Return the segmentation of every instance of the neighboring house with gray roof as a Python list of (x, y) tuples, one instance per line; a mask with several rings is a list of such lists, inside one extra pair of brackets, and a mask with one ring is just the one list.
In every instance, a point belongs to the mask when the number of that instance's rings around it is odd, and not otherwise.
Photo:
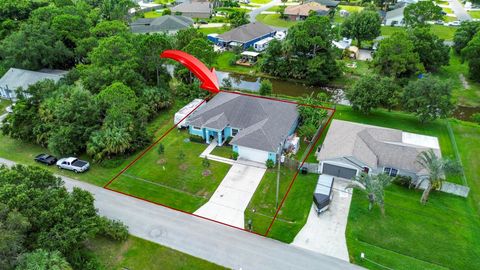
[(201, 136), (209, 144), (213, 139), (217, 140), (218, 145), (223, 145), (227, 139), (231, 137), (229, 144), (233, 146), (233, 151), (238, 153), (240, 158), (263, 163), (268, 159), (275, 161), (279, 148), (289, 136), (293, 134), (297, 126), (299, 116), (296, 104), (255, 97), (236, 93), (220, 92), (202, 107), (198, 109), (188, 117), (186, 123), (189, 127), (189, 132), (193, 135)]
[(184, 16), (192, 18), (208, 18), (211, 16), (213, 9), (213, 4), (207, 1), (205, 2), (185, 2), (181, 3), (178, 5), (171, 8), (172, 14), (179, 12)]
[(0, 97), (6, 99), (16, 100), (17, 96), (17, 90), (21, 88), (21, 89), (25, 90), (31, 85), (43, 80), (49, 79), (56, 82), (62, 78), (68, 71), (59, 70), (43, 69), (39, 71), (33, 71), (14, 68), (10, 68), (4, 75), (0, 80)]
[(275, 35), (276, 30), (271, 27), (260, 22), (252, 22), (238, 27), (219, 35), (214, 37), (210, 36), (209, 39), (217, 45), (221, 47), (231, 48), (236, 47), (241, 47), (244, 49), (248, 48), (258, 41)]
[(147, 33), (158, 33), (158, 32), (170, 34), (174, 34), (179, 30), (191, 27), (194, 23), (192, 19), (188, 17), (182, 16), (165, 15), (157, 18), (141, 18), (130, 24), (131, 32), (140, 34)]
[(403, 26), (405, 25), (404, 16), (404, 10), (406, 6), (405, 6), (386, 12), (384, 23), (387, 26)]
[(392, 176), (401, 175), (409, 176), (415, 180), (422, 176), (426, 175), (428, 172), (419, 165), (416, 161), (418, 154), (431, 148), (439, 157), (441, 154), (438, 139), (434, 137), (405, 132), (399, 130), (361, 124), (339, 120), (333, 120), (320, 151), (316, 153), (317, 158), (320, 162), (320, 173), (350, 179), (361, 173), (362, 171), (370, 173), (377, 174), (384, 172)]

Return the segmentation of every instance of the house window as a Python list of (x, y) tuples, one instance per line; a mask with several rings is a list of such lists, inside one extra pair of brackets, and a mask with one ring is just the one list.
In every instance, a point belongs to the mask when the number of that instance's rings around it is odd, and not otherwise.
[(394, 177), (397, 176), (398, 172), (398, 170), (394, 168), (386, 167), (384, 169), (384, 173), (385, 173), (390, 176)]
[(233, 136), (237, 135), (238, 131), (238, 129), (232, 129), (232, 136)]
[(195, 130), (201, 130), (201, 128), (199, 127), (192, 126), (192, 129)]

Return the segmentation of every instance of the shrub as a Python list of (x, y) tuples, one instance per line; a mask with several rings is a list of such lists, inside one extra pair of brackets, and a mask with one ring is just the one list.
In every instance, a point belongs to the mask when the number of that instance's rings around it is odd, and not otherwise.
[(101, 167), (106, 168), (115, 168), (120, 166), (125, 160), (123, 157), (114, 157), (114, 158), (102, 160), (102, 161), (100, 164)]
[(168, 9), (164, 9), (162, 13), (162, 15), (171, 15), (171, 10), (167, 8)]
[(157, 151), (159, 155), (160, 155), (164, 154), (165, 148), (163, 144), (161, 142), (158, 146)]
[(472, 120), (477, 123), (480, 124), (480, 113), (474, 113), (471, 117)]
[(266, 167), (270, 169), (274, 168), (275, 164), (274, 163), (271, 159), (268, 159), (266, 162)]
[(410, 188), (412, 184), (412, 178), (409, 176), (398, 175), (393, 179), (393, 183), (397, 185), (406, 187)]
[(272, 91), (272, 84), (270, 80), (266, 79), (265, 79), (261, 81), (260, 89), (259, 90), (259, 94), (264, 96), (271, 95)]
[(199, 143), (203, 143), (205, 142), (203, 138), (200, 136), (195, 135), (191, 135), (189, 138), (191, 142)]
[(121, 222), (116, 220), (111, 220), (104, 217), (100, 217), (100, 228), (99, 233), (102, 235), (110, 238), (117, 241), (125, 241), (128, 237), (128, 227)]
[(183, 161), (184, 160), (186, 156), (184, 152), (182, 151), (181, 150), (178, 154), (177, 159), (181, 161)]
[(203, 167), (208, 168), (210, 167), (210, 163), (208, 159), (208, 157), (205, 157), (202, 161), (202, 163)]
[(232, 158), (235, 160), (239, 159), (238, 158), (238, 153), (237, 152), (233, 152), (232, 154)]

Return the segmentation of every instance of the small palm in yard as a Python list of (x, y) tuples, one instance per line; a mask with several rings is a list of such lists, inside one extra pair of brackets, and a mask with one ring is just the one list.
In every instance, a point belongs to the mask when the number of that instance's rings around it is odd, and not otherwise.
[(459, 173), (461, 169), (460, 165), (456, 162), (449, 159), (443, 158), (438, 157), (431, 148), (430, 150), (421, 152), (417, 157), (417, 161), (422, 167), (428, 171), (428, 175), (420, 178), (416, 185), (417, 189), (425, 181), (427, 181), (427, 186), (423, 192), (420, 202), (425, 205), (428, 200), (430, 193), (433, 189), (440, 189), (445, 178), (445, 173)]
[(371, 175), (364, 173), (360, 174), (362, 175), (356, 177), (354, 181), (345, 188), (356, 188), (366, 193), (369, 201), (369, 210), (371, 210), (376, 203), (380, 208), (381, 212), (383, 216), (385, 215), (384, 202), (384, 189), (392, 182), (393, 178), (385, 174)]

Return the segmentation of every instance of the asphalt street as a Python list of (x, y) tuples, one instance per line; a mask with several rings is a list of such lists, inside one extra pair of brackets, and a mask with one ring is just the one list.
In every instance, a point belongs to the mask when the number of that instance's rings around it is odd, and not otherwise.
[[(362, 269), (362, 268), (339, 259), (297, 247), (207, 220), (117, 193), (103, 188), (62, 176), (58, 176), (63, 179), (66, 187), (70, 190), (77, 187), (91, 192), (95, 198), (95, 205), (101, 215), (124, 222), (129, 228), (130, 234), (160, 244), (232, 269), (240, 269), (244, 270), (257, 269), (273, 270), (290, 269), (316, 270), (321, 269)], [(12, 166), (14, 162), (0, 158), (0, 162)]]

